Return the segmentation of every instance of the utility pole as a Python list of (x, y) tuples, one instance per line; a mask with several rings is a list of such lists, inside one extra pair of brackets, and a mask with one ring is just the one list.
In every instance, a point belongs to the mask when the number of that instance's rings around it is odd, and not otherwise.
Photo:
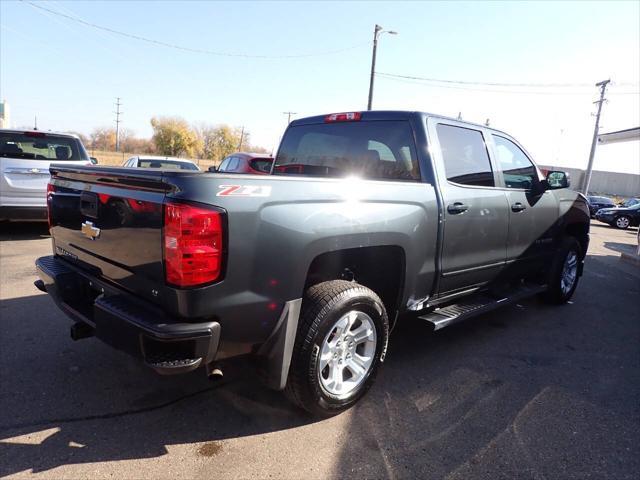
[(372, 103), (374, 83), (375, 69), (377, 51), (377, 47), (378, 39), (381, 34), (386, 33), (393, 35), (398, 33), (394, 31), (383, 31), (383, 27), (376, 24), (374, 29), (374, 33), (373, 46), (371, 67), (370, 80), (368, 103), (367, 110), (372, 110)]
[(37, 116), (34, 116), (34, 130), (38, 130), (37, 123)]
[(114, 112), (116, 115), (116, 121), (115, 119), (116, 127), (116, 152), (119, 151), (120, 144), (119, 131), (119, 124), (121, 123), (120, 116), (123, 112), (120, 111), (120, 106), (122, 105), (120, 102), (120, 97), (117, 97), (116, 102), (116, 112)]
[(596, 148), (599, 130), (599, 124), (602, 106), (605, 101), (605, 93), (607, 85), (610, 83), (610, 79), (599, 82), (594, 86), (600, 87), (600, 99), (594, 103), (598, 105), (592, 143), (587, 167), (581, 191), (584, 195), (588, 194), (589, 187), (591, 179)]
[(239, 145), (238, 147), (238, 151), (241, 151), (242, 147), (243, 140), (244, 134), (244, 126), (242, 126), (241, 135)]
[(289, 124), (291, 120), (291, 116), (297, 114), (297, 112), (293, 112), (287, 111), (289, 112), (283, 112), (283, 114), (288, 116), (288, 124)]

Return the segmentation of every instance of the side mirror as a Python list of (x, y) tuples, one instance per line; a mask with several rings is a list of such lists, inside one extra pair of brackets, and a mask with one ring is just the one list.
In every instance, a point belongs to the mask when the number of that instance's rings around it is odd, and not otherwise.
[(570, 181), (569, 176), (566, 172), (560, 171), (549, 171), (546, 177), (547, 189), (557, 189), (568, 188), (570, 185)]
[(215, 173), (218, 171), (216, 166), (211, 166), (208, 168), (208, 172)]
[(90, 157), (90, 160), (91, 164), (95, 165), (98, 164), (98, 159), (94, 157)]

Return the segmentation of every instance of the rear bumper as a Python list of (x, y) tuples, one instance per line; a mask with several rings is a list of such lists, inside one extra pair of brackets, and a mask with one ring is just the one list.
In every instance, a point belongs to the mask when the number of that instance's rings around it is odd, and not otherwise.
[(0, 206), (0, 220), (27, 221), (47, 221), (47, 210), (46, 206), (42, 207), (38, 206)]
[(40, 257), (35, 263), (40, 281), (36, 282), (36, 286), (50, 295), (61, 310), (77, 324), (84, 326), (83, 331), (95, 336), (111, 346), (141, 359), (160, 374), (183, 373), (212, 362), (215, 358), (220, 340), (220, 324), (213, 321), (191, 323), (168, 317), (163, 311), (109, 284), (92, 277), (54, 256)]

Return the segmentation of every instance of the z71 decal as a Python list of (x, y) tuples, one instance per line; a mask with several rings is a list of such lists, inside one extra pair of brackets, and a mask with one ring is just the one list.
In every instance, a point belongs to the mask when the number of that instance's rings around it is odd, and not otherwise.
[(232, 196), (255, 197), (268, 197), (271, 193), (271, 186), (236, 185), (221, 185), (217, 188), (222, 189), (217, 194), (217, 196)]

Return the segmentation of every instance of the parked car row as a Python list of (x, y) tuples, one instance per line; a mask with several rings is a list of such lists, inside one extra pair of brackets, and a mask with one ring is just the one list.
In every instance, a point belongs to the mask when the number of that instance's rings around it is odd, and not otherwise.
[(597, 211), (595, 218), (600, 221), (608, 224), (613, 227), (620, 229), (626, 229), (632, 226), (639, 226), (640, 222), (640, 202), (634, 203), (628, 207), (622, 206), (614, 208), (604, 208)]
[(627, 208), (635, 205), (640, 204), (640, 198), (632, 198), (628, 199), (623, 202), (618, 204), (611, 198), (604, 196), (600, 196), (592, 195), (587, 197), (591, 214), (591, 218), (595, 218), (597, 211), (604, 208), (616, 208), (620, 207)]
[[(46, 220), (46, 190), (49, 179), (49, 168), (52, 163), (65, 162), (66, 165), (90, 165), (98, 163), (96, 159), (89, 156), (81, 141), (76, 135), (64, 133), (46, 132), (35, 130), (18, 130), (0, 129), (0, 220)], [(618, 206), (612, 198), (599, 195), (592, 195), (587, 197), (591, 217), (617, 228), (625, 228), (638, 225), (638, 209), (640, 198), (631, 198)], [(274, 159), (268, 154), (245, 152), (237, 152), (225, 157), (218, 167), (209, 167), (208, 172), (243, 174), (266, 175), (271, 173)], [(193, 160), (167, 156), (136, 155), (126, 160), (121, 166), (128, 168), (163, 169), (201, 171)], [(287, 165), (286, 167), (276, 166), (275, 173), (300, 173), (301, 165)], [(311, 167), (305, 166), (306, 171)]]

